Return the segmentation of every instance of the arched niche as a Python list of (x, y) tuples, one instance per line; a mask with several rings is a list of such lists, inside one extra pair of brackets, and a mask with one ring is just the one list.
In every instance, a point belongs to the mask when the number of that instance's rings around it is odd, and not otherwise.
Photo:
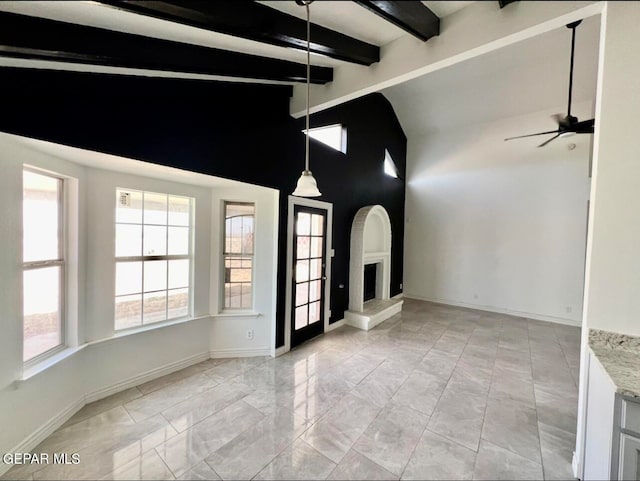
[(390, 299), (390, 269), (392, 236), (389, 216), (385, 208), (379, 204), (361, 208), (357, 213), (352, 224), (350, 247), (349, 311), (362, 312), (364, 303), (364, 266), (368, 264), (376, 264), (376, 299)]

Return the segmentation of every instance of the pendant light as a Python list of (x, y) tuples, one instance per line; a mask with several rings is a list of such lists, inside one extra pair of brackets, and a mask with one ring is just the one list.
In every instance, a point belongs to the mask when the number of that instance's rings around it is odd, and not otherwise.
[(306, 84), (306, 126), (305, 135), (306, 139), (305, 150), (305, 169), (297, 182), (296, 188), (292, 195), (302, 197), (317, 197), (322, 195), (318, 189), (316, 181), (309, 169), (309, 115), (310, 93), (310, 18), (309, 5), (314, 0), (295, 0), (300, 5), (304, 5), (306, 9), (307, 21), (307, 67), (306, 71), (307, 75)]

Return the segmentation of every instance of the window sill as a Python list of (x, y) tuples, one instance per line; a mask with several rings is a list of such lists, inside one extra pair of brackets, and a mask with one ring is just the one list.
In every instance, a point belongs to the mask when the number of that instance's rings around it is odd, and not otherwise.
[(258, 312), (252, 311), (244, 311), (239, 310), (237, 311), (224, 311), (220, 313), (211, 315), (214, 318), (257, 318), (262, 316), (262, 314)]
[(46, 370), (71, 356), (85, 348), (88, 344), (84, 344), (76, 347), (68, 347), (46, 358), (39, 362), (24, 369), (21, 377), (16, 380), (19, 383), (25, 382)]

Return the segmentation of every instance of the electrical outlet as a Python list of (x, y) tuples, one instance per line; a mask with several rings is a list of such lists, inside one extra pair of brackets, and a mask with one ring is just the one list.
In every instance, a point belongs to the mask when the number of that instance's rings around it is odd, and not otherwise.
[(572, 311), (572, 307), (570, 306), (566, 306), (566, 313), (571, 313)]
[(254, 333), (253, 329), (248, 329), (246, 333), (246, 336), (248, 340), (253, 340), (254, 338)]
[(474, 293), (473, 296), (474, 299), (478, 299), (478, 294), (476, 293)]

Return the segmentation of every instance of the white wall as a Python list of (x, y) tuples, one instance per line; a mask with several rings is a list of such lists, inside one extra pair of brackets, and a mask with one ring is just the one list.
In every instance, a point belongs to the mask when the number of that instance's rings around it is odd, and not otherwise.
[[(274, 190), (199, 175), (185, 176), (167, 168), (137, 163), (134, 169), (122, 159), (98, 158), (96, 153), (37, 144), (38, 148), (16, 136), (0, 134), (0, 199), (3, 203), (0, 209), (0, 310), (2, 317), (2, 333), (0, 340), (0, 452), (24, 451), (31, 449), (84, 404), (179, 368), (220, 354), (247, 355), (270, 354), (274, 347), (278, 193)], [(161, 324), (115, 333), (113, 329), (115, 272), (113, 255), (115, 232), (115, 192), (116, 186), (195, 197), (194, 282), (194, 319)], [(77, 180), (79, 190), (77, 288), (78, 335), (76, 348), (64, 351), (56, 362), (46, 362), (46, 369), (23, 373), (22, 354), (22, 259), (21, 235), (22, 173), (23, 163), (46, 169)], [(222, 220), (219, 207), (223, 199), (256, 202), (256, 310), (262, 315), (218, 319), (218, 296), (222, 275), (219, 261)], [(148, 176), (115, 172), (88, 166), (125, 165), (129, 171), (148, 172)], [(254, 329), (254, 340), (246, 341), (246, 329)], [(74, 161), (59, 157), (67, 152)], [(0, 474), (8, 467), (0, 464)], [(191, 178), (194, 184), (184, 183)]]
[[(561, 106), (553, 110), (469, 126), (434, 134), (409, 136), (406, 211), (404, 283), (405, 296), (509, 313), (535, 318), (579, 324), (581, 317), (589, 183), (588, 172), (591, 136), (583, 135), (557, 140), (542, 149), (535, 147), (549, 136), (503, 142), (505, 137), (553, 129), (549, 116), (563, 110)], [(590, 102), (574, 105), (573, 113), (581, 119), (593, 118)], [(566, 148), (571, 142), (577, 145), (573, 151)]]

